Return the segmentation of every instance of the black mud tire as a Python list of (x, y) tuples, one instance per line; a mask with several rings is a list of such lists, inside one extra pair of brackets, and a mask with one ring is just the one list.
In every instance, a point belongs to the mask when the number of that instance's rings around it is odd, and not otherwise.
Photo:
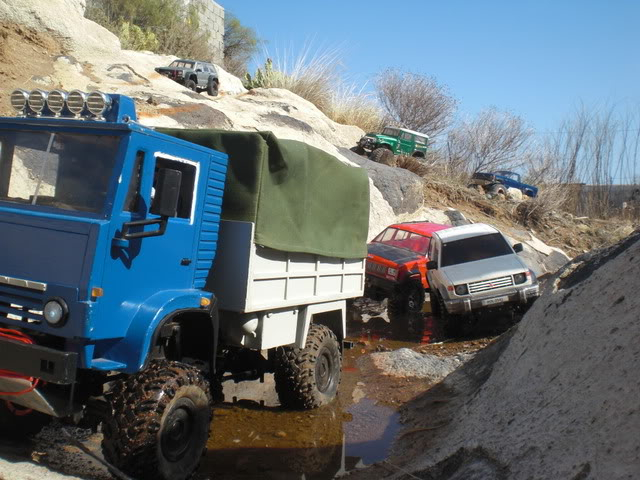
[(366, 152), (364, 148), (358, 145), (351, 148), (350, 150), (355, 153), (362, 156), (363, 154), (364, 156)]
[[(13, 439), (17, 438), (23, 440), (33, 436), (40, 432), (43, 428), (51, 422), (52, 417), (43, 413), (34, 410), (29, 412), (21, 406), (14, 404), (10, 407), (5, 400), (0, 400), (0, 437), (5, 438)], [(18, 413), (25, 413), (21, 415), (17, 415), (11, 410), (13, 409)]]
[(191, 80), (187, 80), (185, 83), (185, 87), (190, 90), (197, 92), (197, 85), (195, 81)]
[(438, 313), (437, 315), (440, 321), (441, 329), (445, 336), (449, 338), (459, 338), (467, 332), (465, 326), (466, 324), (464, 316), (452, 314), (448, 312), (442, 296), (438, 292), (436, 295), (436, 302), (437, 306), (436, 309)]
[(372, 161), (390, 166), (395, 166), (396, 162), (395, 156), (392, 151), (388, 149), (383, 147), (379, 147), (372, 151), (369, 157)]
[(218, 79), (213, 77), (209, 77), (207, 84), (207, 88), (206, 88), (208, 96), (217, 96), (219, 92), (219, 83)]
[(105, 458), (119, 469), (137, 479), (183, 480), (190, 478), (199, 465), (208, 439), (212, 413), (212, 403), (209, 384), (197, 368), (183, 363), (164, 361), (152, 361), (146, 369), (119, 382), (108, 395), (112, 411), (110, 418), (104, 422), (102, 447)]
[(389, 298), (388, 309), (389, 316), (396, 315), (421, 312), (425, 301), (425, 289), (417, 282), (411, 281), (409, 282), (398, 286), (393, 295)]
[(281, 347), (276, 350), (276, 360), (274, 377), (276, 390), (282, 407), (295, 410), (306, 410), (316, 408), (330, 403), (336, 396), (341, 377), (342, 357), (338, 341), (334, 333), (327, 326), (311, 323), (304, 350), (294, 347)]
[(497, 196), (498, 195), (505, 195), (506, 197), (507, 190), (505, 186), (501, 184), (493, 184), (489, 190), (489, 193)]

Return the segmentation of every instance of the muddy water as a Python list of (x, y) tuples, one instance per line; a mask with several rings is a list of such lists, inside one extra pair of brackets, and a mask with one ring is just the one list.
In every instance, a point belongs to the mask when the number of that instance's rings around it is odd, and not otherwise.
[(330, 405), (313, 411), (287, 411), (280, 408), (271, 376), (265, 377), (265, 383), (245, 382), (237, 384), (225, 383), (225, 404), (215, 410), (207, 455), (203, 459), (199, 473), (199, 478), (226, 479), (299, 479), (330, 480), (349, 471), (383, 460), (400, 428), (399, 416), (395, 409), (367, 396), (367, 384), (385, 382), (380, 378), (374, 378), (360, 367), (359, 360), (371, 351), (413, 347), (420, 343), (427, 343), (433, 339), (433, 333), (421, 323), (422, 330), (412, 333), (411, 341), (407, 341), (406, 334), (397, 337), (387, 322), (374, 323), (350, 328), (355, 347), (345, 353), (342, 381), (337, 400)]

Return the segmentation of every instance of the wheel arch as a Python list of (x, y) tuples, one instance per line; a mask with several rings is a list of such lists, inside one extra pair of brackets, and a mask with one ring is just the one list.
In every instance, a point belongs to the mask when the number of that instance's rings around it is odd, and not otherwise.
[(162, 327), (180, 315), (183, 322), (188, 318), (194, 318), (194, 314), (198, 313), (200, 319), (204, 315), (209, 315), (212, 331), (217, 335), (218, 316), (216, 299), (212, 297), (210, 305), (204, 309), (200, 303), (204, 296), (202, 292), (194, 290), (187, 293), (183, 290), (177, 291), (172, 290), (159, 292), (147, 299), (137, 312), (128, 328), (126, 336), (110, 349), (108, 357), (127, 364), (123, 371), (127, 373), (135, 373), (143, 369), (151, 359), (155, 343), (161, 335)]
[(309, 328), (312, 322), (327, 326), (336, 336), (341, 344), (346, 335), (346, 300), (308, 305), (300, 310), (295, 346), (299, 348), (304, 348)]

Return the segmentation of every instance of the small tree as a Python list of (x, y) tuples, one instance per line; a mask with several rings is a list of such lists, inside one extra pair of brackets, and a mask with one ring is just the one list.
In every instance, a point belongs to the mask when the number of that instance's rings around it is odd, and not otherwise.
[(247, 71), (247, 67), (248, 63), (257, 51), (259, 41), (254, 30), (241, 24), (241, 22), (232, 14), (228, 12), (225, 15), (224, 48), (224, 58), (225, 68), (231, 73), (241, 78)]
[(422, 132), (432, 137), (441, 133), (451, 124), (457, 103), (455, 99), (449, 95), (445, 87), (439, 84), (435, 78), (422, 75), (391, 70), (387, 70), (376, 77), (375, 84), (377, 96), (389, 122), (407, 128)]
[(511, 169), (521, 166), (527, 156), (525, 154), (527, 143), (533, 133), (526, 125), (521, 117), (505, 112), (500, 112), (494, 109), (490, 109), (479, 113), (477, 117), (471, 122), (462, 122), (448, 134), (447, 143), (447, 159), (450, 166), (454, 168), (472, 172), (483, 170), (493, 170), (502, 168)]

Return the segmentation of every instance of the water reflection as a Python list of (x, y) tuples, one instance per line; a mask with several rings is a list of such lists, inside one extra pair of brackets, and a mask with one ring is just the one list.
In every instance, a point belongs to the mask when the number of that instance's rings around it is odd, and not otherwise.
[(332, 405), (308, 412), (286, 411), (274, 406), (265, 406), (253, 401), (241, 400), (234, 404), (226, 404), (215, 410), (207, 455), (203, 459), (199, 473), (199, 478), (244, 480), (257, 478), (279, 480), (299, 479), (312, 480), (330, 480), (343, 475), (349, 471), (384, 459), (394, 437), (400, 428), (398, 415), (393, 409), (378, 405), (366, 398), (344, 409), (339, 401)]

